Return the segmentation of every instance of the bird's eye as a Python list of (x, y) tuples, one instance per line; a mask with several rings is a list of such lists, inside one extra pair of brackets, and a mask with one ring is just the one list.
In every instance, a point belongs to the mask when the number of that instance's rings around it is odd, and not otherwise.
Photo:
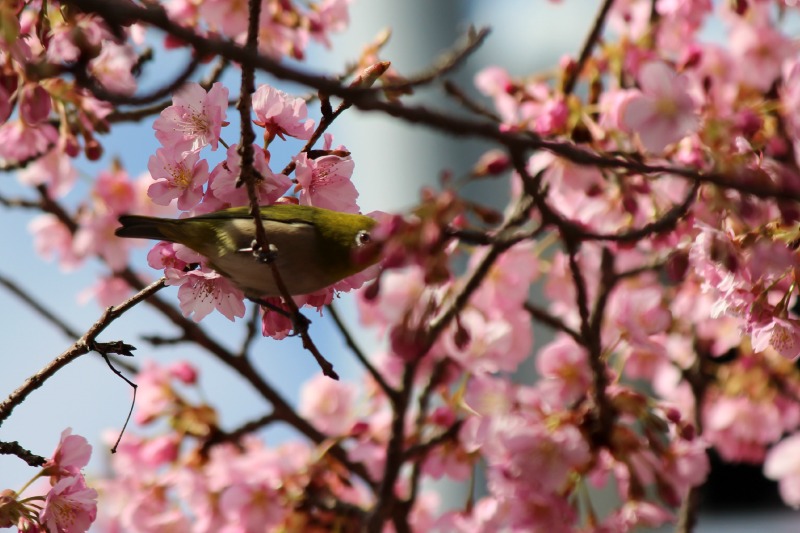
[(360, 230), (356, 235), (355, 241), (358, 246), (363, 246), (370, 242), (371, 238), (370, 233), (364, 230)]

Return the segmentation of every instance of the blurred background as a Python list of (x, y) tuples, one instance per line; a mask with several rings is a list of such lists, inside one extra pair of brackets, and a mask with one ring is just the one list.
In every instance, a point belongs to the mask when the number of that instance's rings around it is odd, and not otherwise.
[[(308, 70), (336, 74), (385, 28), (392, 28), (392, 38), (382, 53), (402, 75), (422, 71), (462, 36), (470, 25), (493, 28), (488, 40), (451, 79), (475, 96), (471, 81), (477, 71), (491, 65), (502, 65), (513, 75), (523, 75), (553, 67), (564, 53), (576, 56), (600, 2), (596, 0), (575, 0), (557, 3), (544, 0), (428, 1), (360, 0), (351, 5), (352, 22), (346, 34), (333, 39), (333, 52), (314, 45), (308, 52)], [(350, 110), (337, 120), (332, 129), (335, 144), (345, 144), (357, 164), (354, 177), (362, 210), (402, 211), (416, 202), (422, 184), (435, 185), (443, 172), (464, 175), (488, 146), (470, 139), (450, 137), (376, 114)], [(111, 445), (100, 438), (108, 430), (114, 439), (130, 407), (131, 389), (110, 372), (101, 358), (91, 353), (70, 365), (29, 397), (0, 428), (0, 440), (18, 442), (35, 453), (49, 456), (65, 426), (88, 438), (95, 448), (88, 474), (103, 474)], [(0, 272), (50, 308), (76, 331), (83, 333), (103, 311), (93, 302), (78, 304), (78, 295), (108, 269), (93, 260), (76, 272), (62, 273), (56, 264), (44, 262), (35, 254), (27, 227), (35, 213), (0, 207), (5, 229), (0, 235), (0, 249), (4, 250)], [(198, 366), (205, 399), (219, 410), (226, 429), (267, 413), (270, 408), (231, 371), (189, 344), (154, 348), (140, 338), (142, 334), (170, 336), (175, 329), (145, 305), (139, 305), (105, 331), (100, 341), (122, 340), (136, 346), (136, 365), (150, 357), (162, 363), (184, 358)], [(798, 531), (797, 518), (780, 504), (774, 484), (764, 480), (758, 467), (717, 467), (704, 494), (704, 507), (697, 532)], [(0, 397), (4, 397), (74, 342), (0, 286), (0, 335), (4, 340), (0, 358)], [(82, 182), (64, 201), (73, 206), (85, 196), (92, 178), (117, 157), (132, 177), (146, 172), (147, 162), (158, 146), (148, 119), (134, 125), (115, 128), (113, 135), (100, 138), (106, 153), (99, 163), (77, 162)], [(318, 366), (295, 338), (278, 341), (260, 338), (253, 347), (263, 373), (284, 396), (296, 404), (302, 383), (319, 373)], [(357, 379), (361, 372), (328, 318), (313, 318), (312, 336), (345, 381)], [(148, 37), (158, 59), (146, 67), (141, 88), (159, 86), (158, 72), (183, 65), (185, 55), (161, 49), (161, 36), (153, 31)], [(0, 489), (21, 487), (35, 472), (17, 458), (0, 456)], [(242, 325), (213, 314), (202, 322), (215, 339), (233, 348), (245, 334)], [(492, 181), (468, 186), (467, 193), (502, 208), (508, 197), (508, 182)], [(379, 342), (357, 327), (352, 295), (346, 295), (337, 302), (364, 346), (378, 348)], [(419, 91), (412, 99), (433, 106), (452, 107), (438, 85)], [(0, 176), (0, 194), (9, 197), (32, 197), (11, 175)], [(302, 145), (289, 142), (273, 151), (272, 168), (279, 169)], [(464, 502), (460, 486), (436, 485), (446, 505), (459, 506)], [(238, 140), (238, 117), (232, 111), (222, 137), (231, 144)], [(157, 277), (145, 262), (146, 244), (131, 257), (132, 267)], [(264, 433), (269, 442), (278, 442), (292, 435), (286, 427), (275, 427)], [(223, 80), (234, 95), (239, 87), (238, 70), (231, 68)], [(262, 76), (259, 80), (301, 95), (307, 90)], [(723, 39), (722, 28), (707, 28), (708, 39)], [(166, 288), (160, 295), (177, 304), (175, 288)], [(537, 330), (536, 345), (546, 343), (549, 332)], [(519, 381), (533, 379), (527, 366), (520, 371)], [(224, 154), (217, 152), (208, 157), (212, 166)]]

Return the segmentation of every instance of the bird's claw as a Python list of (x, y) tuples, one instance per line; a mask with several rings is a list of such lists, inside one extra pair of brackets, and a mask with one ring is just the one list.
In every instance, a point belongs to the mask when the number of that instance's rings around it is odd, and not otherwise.
[(255, 239), (253, 240), (250, 247), (242, 248), (238, 249), (236, 252), (252, 254), (260, 263), (269, 264), (275, 261), (278, 255), (278, 248), (273, 244), (269, 244), (268, 248), (265, 252)]

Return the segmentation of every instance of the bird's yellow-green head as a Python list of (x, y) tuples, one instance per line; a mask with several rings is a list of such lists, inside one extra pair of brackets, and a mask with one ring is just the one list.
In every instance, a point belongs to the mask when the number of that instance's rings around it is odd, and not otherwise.
[[(289, 204), (280, 204), (261, 207), (261, 216), (269, 244), (278, 249), (274, 260), (291, 295), (299, 295), (312, 293), (359, 272), (377, 262), (377, 254), (363, 253), (370, 242), (370, 232), (376, 224), (375, 220), (363, 215), (343, 213), (321, 208)], [(251, 249), (255, 234), (255, 224), (248, 207), (236, 207), (186, 219), (167, 219), (129, 215), (120, 217), (121, 227), (115, 233), (121, 237), (157, 239), (182, 244), (207, 257), (210, 266), (231, 280), (250, 297), (259, 298), (279, 295), (270, 266), (256, 261)]]

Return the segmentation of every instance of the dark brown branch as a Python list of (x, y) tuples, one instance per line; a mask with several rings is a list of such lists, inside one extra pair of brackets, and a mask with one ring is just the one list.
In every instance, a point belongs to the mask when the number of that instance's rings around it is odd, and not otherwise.
[[(393, 414), (390, 431), (390, 436), (386, 451), (386, 461), (383, 472), (383, 476), (378, 489), (376, 503), (369, 515), (365, 529), (370, 533), (382, 533), (385, 521), (392, 516), (398, 503), (395, 491), (395, 485), (399, 477), (404, 462), (405, 422), (406, 416), (410, 403), (414, 380), (418, 364), (414, 361), (406, 363), (397, 400), (392, 402)], [(395, 527), (402, 527), (404, 523), (395, 521)], [(407, 526), (403, 530), (407, 530)]]
[[(696, 341), (695, 346), (695, 359), (690, 367), (683, 372), (683, 376), (689, 385), (694, 401), (694, 423), (698, 436), (703, 434), (703, 422), (702, 415), (707, 389), (713, 379), (713, 372), (708, 367), (709, 355)], [(680, 506), (675, 533), (690, 533), (694, 530), (697, 520), (697, 515), (700, 502), (700, 494), (701, 486), (690, 487)]]
[(260, 316), (260, 307), (256, 304), (252, 309), (250, 318), (246, 324), (246, 330), (244, 339), (243, 339), (238, 352), (238, 357), (246, 357), (252, 344), (255, 340), (259, 331), (258, 327)]
[(131, 96), (110, 91), (89, 74), (86, 61), (78, 61), (70, 70), (74, 77), (77, 84), (91, 92), (98, 99), (117, 105), (143, 105), (150, 104), (163, 99), (173, 93), (189, 80), (199, 67), (200, 63), (198, 57), (193, 57), (185, 66), (183, 71), (168, 83), (144, 95), (135, 95)]
[(582, 344), (580, 334), (568, 326), (559, 318), (540, 308), (529, 302), (524, 303), (525, 310), (530, 314), (532, 318), (551, 327), (556, 330), (567, 334), (574, 339), (577, 343)]
[(493, 122), (500, 123), (502, 120), (500, 116), (486, 107), (474, 101), (452, 81), (446, 80), (444, 83), (444, 88), (446, 93), (451, 96), (464, 107), (476, 115), (487, 118)]
[(50, 196), (46, 185), (38, 185), (36, 189), (40, 196), (40, 202), (42, 210), (53, 215), (73, 234), (78, 230), (78, 224), (60, 204), (52, 199)]
[[(271, 248), (261, 217), (260, 207), (256, 190), (257, 182), (263, 179), (254, 168), (254, 152), (255, 134), (251, 122), (252, 94), (255, 90), (254, 81), (254, 65), (243, 64), (240, 96), (237, 108), (240, 114), (241, 139), (237, 151), (241, 159), (240, 174), (236, 186), (246, 186), (250, 204), (250, 211), (255, 227), (255, 239), (252, 247), (255, 261), (260, 261), (269, 267), (279, 293), (288, 307), (294, 330), (301, 338), (303, 346), (312, 354), (322, 370), (323, 374), (337, 380), (339, 375), (334, 371), (333, 366), (321, 353), (308, 333), (308, 324), (290, 293), (277, 266), (277, 262), (270, 256), (281, 252)], [(261, 0), (249, 0), (249, 17), (246, 47), (251, 53), (256, 54), (258, 42), (258, 27), (261, 9)]]
[(126, 25), (137, 21), (152, 25), (165, 31), (192, 46), (200, 55), (215, 54), (235, 62), (269, 72), (278, 78), (295, 82), (311, 87), (328, 95), (335, 95), (350, 101), (357, 108), (368, 111), (378, 111), (411, 123), (418, 123), (456, 135), (478, 137), (494, 141), (514, 151), (546, 150), (577, 164), (605, 168), (616, 168), (642, 174), (666, 174), (732, 189), (761, 198), (773, 198), (800, 201), (800, 191), (779, 188), (762, 182), (756, 172), (741, 176), (735, 181), (729, 175), (713, 172), (705, 172), (690, 168), (648, 163), (616, 156), (599, 154), (569, 142), (544, 139), (531, 132), (501, 131), (494, 122), (461, 117), (427, 109), (421, 106), (410, 106), (395, 102), (388, 102), (376, 99), (374, 90), (344, 86), (334, 78), (307, 73), (229, 41), (200, 36), (192, 30), (169, 20), (164, 9), (154, 3), (141, 7), (131, 3), (111, 4), (103, 0), (67, 0), (84, 11), (97, 13), (112, 25)]
[(229, 442), (238, 443), (241, 438), (268, 425), (280, 420), (273, 412), (262, 416), (257, 419), (252, 420), (233, 430), (227, 431), (217, 430), (204, 442), (201, 448), (202, 453), (207, 453), (213, 447), (220, 444)]
[(591, 29), (582, 47), (578, 60), (571, 70), (568, 72), (562, 88), (564, 95), (569, 95), (573, 91), (578, 79), (596, 44), (600, 39), (605, 21), (614, 0), (605, 0), (595, 18)]
[(6, 442), (0, 441), (0, 455), (15, 455), (27, 463), (30, 467), (42, 467), (47, 460), (44, 457), (34, 454), (20, 445), (17, 441)]
[[(440, 313), (430, 321), (426, 333), (426, 345), (429, 349), (444, 329), (466, 305), (470, 298), (489, 272), (491, 267), (501, 254), (519, 241), (511, 236), (518, 226), (528, 220), (528, 214), (533, 202), (531, 195), (525, 194), (518, 201), (511, 216), (506, 220), (497, 233), (497, 238), (481, 261), (469, 275), (463, 287)], [(541, 227), (531, 237), (535, 237)]]
[[(114, 110), (105, 120), (111, 123), (138, 121), (161, 112), (172, 104), (172, 97), (140, 108), (122, 111)], [(215, 82), (219, 80), (221, 76), (229, 65), (229, 62), (223, 58), (221, 58), (200, 84), (207, 92)]]

